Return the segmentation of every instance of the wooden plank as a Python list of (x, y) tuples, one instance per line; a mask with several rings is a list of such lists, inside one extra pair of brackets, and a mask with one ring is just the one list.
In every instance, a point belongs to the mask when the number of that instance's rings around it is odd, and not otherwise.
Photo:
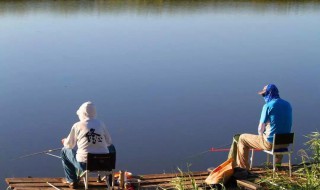
[[(161, 184), (170, 183), (173, 181), (171, 180), (169, 181), (168, 179), (168, 181), (164, 181), (156, 183), (152, 182), (144, 183), (140, 183), (140, 186), (154, 185)], [(195, 180), (200, 182), (203, 183), (204, 183), (204, 180)]]
[(261, 190), (262, 188), (261, 186), (246, 180), (235, 180), (237, 181), (237, 185), (241, 187), (244, 187), (245, 189), (256, 190)]
[[(10, 187), (49, 187), (51, 186), (46, 183), (18, 183), (14, 184), (10, 184)], [(106, 187), (107, 185), (105, 183), (93, 182), (89, 182), (88, 185), (94, 187)], [(69, 184), (59, 183), (49, 183), (51, 184), (58, 187), (67, 187), (68, 185)], [(85, 185), (82, 183), (80, 183), (80, 187)]]
[[(29, 178), (23, 177), (25, 178), (5, 178), (7, 184), (15, 190), (43, 190), (54, 189), (48, 185), (47, 182), (51, 183), (53, 185), (62, 190), (69, 190), (66, 184), (62, 184), (62, 177), (47, 178), (37, 177), (27, 177)], [(172, 180), (177, 177), (182, 177), (186, 184), (190, 182), (189, 176), (194, 179), (203, 182), (205, 178), (210, 174), (206, 171), (201, 172), (184, 173), (181, 175), (180, 173), (158, 174), (151, 174), (140, 176), (140, 183), (141, 187), (156, 187), (163, 184), (168, 187), (173, 185), (169, 185)], [(95, 177), (90, 177), (89, 180), (90, 189), (102, 189), (98, 187), (106, 187), (105, 182), (101, 183), (96, 182), (97, 178)], [(137, 180), (137, 178), (133, 178), (133, 180)]]
[[(62, 182), (63, 177), (55, 178), (44, 178), (36, 177), (34, 178), (7, 178), (5, 179), (7, 183), (8, 184), (19, 183), (23, 182), (24, 183), (45, 183), (43, 182), (57, 183)], [(89, 177), (89, 182), (93, 182), (97, 181), (97, 178), (95, 177)]]
[[(10, 187), (49, 187), (51, 186), (46, 183), (18, 183), (14, 184), (11, 184)], [(89, 186), (97, 186), (106, 187), (106, 184), (104, 183), (92, 182), (88, 182)], [(53, 185), (57, 187), (68, 187), (68, 184), (60, 183), (50, 183)], [(81, 183), (80, 182), (80, 186), (82, 186), (85, 184)]]
[(265, 174), (267, 171), (250, 171), (251, 173), (259, 175)]
[[(32, 187), (34, 188), (30, 187), (20, 187), (18, 188), (13, 189), (16, 190), (54, 190), (54, 188), (50, 187)], [(105, 188), (100, 188), (90, 187), (89, 186), (90, 190), (105, 190)], [(72, 190), (74, 189), (68, 188), (58, 188), (61, 190)], [(84, 186), (83, 188), (77, 188), (77, 190), (84, 190)]]
[[(17, 187), (19, 188), (14, 188), (14, 190), (54, 190), (54, 188), (52, 187)], [(74, 189), (68, 188), (58, 188), (61, 190), (72, 190)]]
[[(12, 184), (9, 186), (15, 188), (18, 187), (50, 187), (50, 185), (46, 183), (18, 183), (14, 184)], [(59, 183), (50, 183), (53, 185), (57, 187), (68, 187), (68, 185), (67, 184)]]
[[(41, 187), (43, 188), (39, 187), (41, 188), (33, 187), (35, 188), (26, 187), (28, 188), (20, 187), (13, 190), (55, 190), (51, 187)], [(105, 190), (105, 188), (94, 188), (90, 187), (89, 186), (90, 190)], [(61, 190), (72, 190), (74, 189), (68, 188), (58, 188)], [(79, 188), (76, 190), (84, 190), (84, 187), (80, 189)]]
[[(52, 181), (56, 181), (58, 180), (59, 182), (48, 182), (50, 183), (56, 187), (62, 190), (70, 190), (70, 189), (67, 184), (61, 183), (61, 179), (59, 180), (60, 179), (41, 178), (30, 180), (30, 178), (26, 178), (30, 182), (23, 182), (24, 181), (20, 178), (18, 178), (19, 180), (16, 179), (12, 181), (20, 181), (22, 182), (15, 183), (10, 183), (9, 186), (11, 189), (16, 190), (51, 190), (55, 189), (45, 182), (38, 182), (41, 181), (45, 181), (47, 180)], [(93, 181), (89, 181), (89, 184), (90, 190), (98, 190), (105, 189), (106, 187), (105, 181), (101, 183)], [(82, 184), (80, 184), (80, 189), (84, 189), (84, 185)], [(34, 183), (32, 183), (33, 180), (39, 181)], [(10, 182), (11, 180), (9, 179), (8, 181)]]
[[(179, 173), (169, 173), (165, 174), (153, 174), (141, 175), (139, 176), (143, 179), (150, 179), (157, 178), (155, 179), (164, 178), (175, 178), (173, 177), (181, 176), (181, 174)], [(192, 176), (200, 176), (198, 175), (202, 176), (209, 175), (209, 172), (203, 171), (201, 172), (193, 172), (189, 174)], [(184, 173), (183, 177), (184, 176), (188, 176), (189, 175), (188, 173)]]
[[(176, 177), (172, 178), (165, 178), (155, 179), (141, 180), (140, 184), (148, 184), (157, 183), (170, 182), (176, 178)], [(192, 179), (199, 180), (205, 180), (207, 176), (195, 176), (191, 177)], [(188, 177), (183, 177), (183, 180), (190, 180), (190, 178)]]
[[(171, 180), (167, 182), (157, 183), (152, 183), (142, 184), (139, 186), (143, 189), (156, 188), (162, 187), (161, 188), (167, 189), (171, 189), (175, 187), (175, 184), (171, 182), (172, 180), (171, 178)], [(190, 179), (183, 179), (183, 181), (181, 182), (184, 186), (184, 187), (188, 189), (188, 188), (192, 187), (192, 183)], [(196, 184), (199, 186), (207, 186), (204, 181), (206, 179), (204, 178), (202, 179), (195, 180)]]
[(27, 183), (37, 183), (50, 182), (54, 183), (54, 182), (58, 183), (62, 181), (62, 178), (7, 178), (5, 179), (8, 184), (17, 183), (22, 183), (20, 182)]

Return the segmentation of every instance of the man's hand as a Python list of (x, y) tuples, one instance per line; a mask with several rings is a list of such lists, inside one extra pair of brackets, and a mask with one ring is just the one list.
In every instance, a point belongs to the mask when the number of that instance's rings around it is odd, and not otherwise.
[(265, 124), (263, 123), (259, 123), (258, 130), (258, 134), (261, 135), (262, 135), (265, 129)]
[(64, 144), (65, 138), (64, 137), (61, 141), (64, 146)]

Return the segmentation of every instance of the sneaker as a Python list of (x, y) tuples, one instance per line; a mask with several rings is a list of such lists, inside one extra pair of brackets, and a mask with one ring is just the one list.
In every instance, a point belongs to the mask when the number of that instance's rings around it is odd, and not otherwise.
[(247, 179), (249, 174), (248, 170), (243, 168), (237, 167), (235, 168), (234, 169), (234, 173), (233, 175), (235, 178), (240, 180)]
[(246, 177), (251, 178), (257, 178), (260, 176), (258, 174), (250, 172), (249, 170), (248, 172), (248, 176)]
[(68, 180), (64, 178), (60, 181), (64, 184), (68, 184), (72, 182), (66, 181)]
[(62, 183), (66, 184), (70, 187), (68, 188), (75, 189), (79, 187), (79, 186), (78, 182), (72, 182), (66, 181), (68, 180), (64, 178), (60, 181), (62, 181)]
[(78, 182), (71, 182), (73, 183), (69, 183), (69, 188), (73, 189), (77, 189), (79, 186)]

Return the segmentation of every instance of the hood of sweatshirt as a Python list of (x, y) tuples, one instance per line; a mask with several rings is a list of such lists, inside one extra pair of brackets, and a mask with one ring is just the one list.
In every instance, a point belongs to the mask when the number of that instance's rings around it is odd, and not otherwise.
[(96, 118), (96, 110), (95, 106), (92, 102), (88, 101), (88, 102), (83, 103), (76, 112), (80, 120), (80, 121), (84, 121), (89, 119), (93, 119)]

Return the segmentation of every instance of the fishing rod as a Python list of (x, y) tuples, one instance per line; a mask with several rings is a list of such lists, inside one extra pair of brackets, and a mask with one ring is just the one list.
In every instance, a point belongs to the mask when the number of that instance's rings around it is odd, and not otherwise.
[(57, 190), (61, 190), (52, 184), (48, 182), (45, 182), (52, 187)]
[(208, 150), (210, 152), (226, 152), (230, 150), (230, 148), (215, 148), (213, 147)]
[(231, 143), (227, 144), (226, 144), (219, 146), (215, 148), (213, 148), (213, 147), (208, 150), (202, 152), (189, 156), (189, 158), (196, 157), (209, 152), (220, 152), (221, 150), (225, 151), (229, 151), (229, 148), (228, 150), (226, 149), (222, 149), (225, 147), (231, 146)]
[(54, 148), (56, 149), (51, 149), (43, 151), (30, 154), (24, 155), (21, 156), (15, 159), (12, 160), (20, 159), (28, 157), (37, 155), (42, 154), (47, 154), (47, 155), (59, 158), (61, 158), (61, 157), (50, 153), (53, 152), (61, 150), (63, 148)]
[[(232, 142), (231, 144), (227, 144), (220, 146), (216, 148), (212, 147), (210, 149), (199, 153), (191, 156), (189, 156), (189, 158), (194, 157), (196, 157), (209, 152), (226, 152), (230, 151), (230, 148), (225, 148), (223, 147), (231, 146)], [(261, 149), (251, 149), (249, 150), (261, 151)]]
[[(225, 152), (230, 151), (230, 148), (223, 148), (225, 149), (219, 148), (212, 148), (208, 151), (211, 152)], [(263, 149), (257, 149), (251, 148), (253, 149), (249, 149), (252, 150), (256, 151), (260, 151)]]

